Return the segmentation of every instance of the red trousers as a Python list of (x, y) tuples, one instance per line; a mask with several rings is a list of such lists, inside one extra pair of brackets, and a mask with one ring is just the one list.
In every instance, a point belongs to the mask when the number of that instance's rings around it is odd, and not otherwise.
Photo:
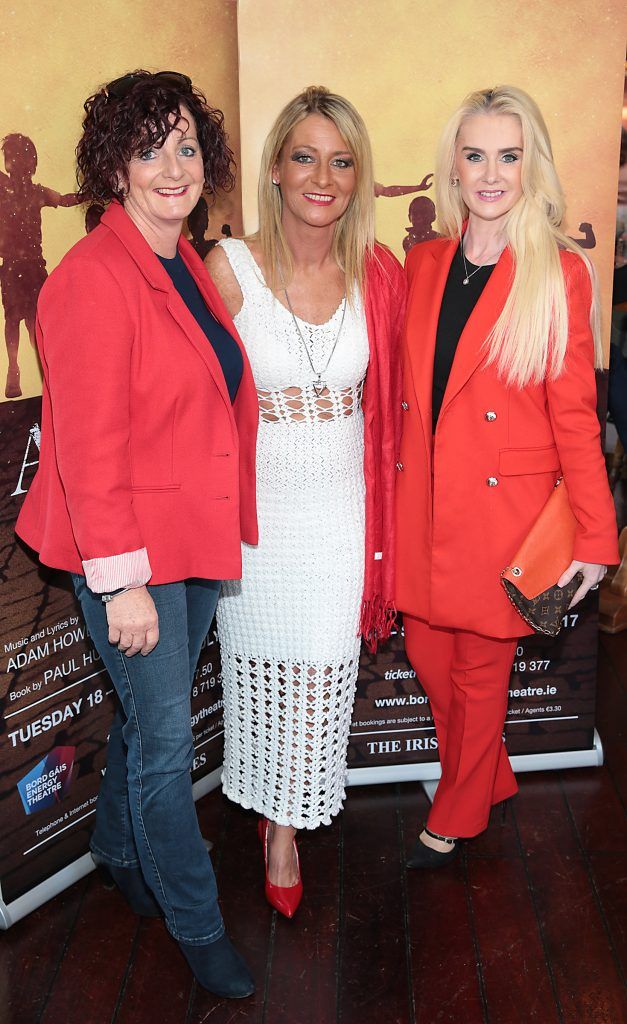
[(427, 824), (432, 831), (448, 837), (472, 837), (486, 828), (491, 806), (516, 793), (518, 789), (503, 741), (503, 728), (507, 710), (508, 686), (517, 640), (488, 638), (471, 632), (433, 627), (422, 620), (404, 614), (405, 642), (407, 655), (430, 701), (437, 734), (442, 772)]

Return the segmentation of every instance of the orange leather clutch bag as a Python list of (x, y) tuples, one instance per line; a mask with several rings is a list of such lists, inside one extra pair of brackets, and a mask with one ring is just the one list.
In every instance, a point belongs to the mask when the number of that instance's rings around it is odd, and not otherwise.
[(567, 489), (561, 477), (538, 517), (509, 566), (501, 572), (501, 581), (510, 600), (523, 619), (537, 632), (555, 637), (560, 631), (562, 620), (584, 576), (578, 572), (571, 582), (563, 588), (556, 587), (556, 582), (572, 561), (572, 557), (577, 523), (569, 503)]

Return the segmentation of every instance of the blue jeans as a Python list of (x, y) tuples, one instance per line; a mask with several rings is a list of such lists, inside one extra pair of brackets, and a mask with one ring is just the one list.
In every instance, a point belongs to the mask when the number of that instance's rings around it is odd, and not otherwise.
[(219, 581), (193, 580), (148, 587), (158, 612), (160, 639), (154, 650), (145, 657), (139, 654), (129, 658), (109, 643), (106, 610), (101, 598), (88, 590), (83, 576), (73, 575), (73, 582), (91, 638), (111, 677), (120, 703), (110, 731), (106, 770), (99, 794), (91, 849), (97, 860), (121, 867), (140, 867), (145, 881), (162, 909), (169, 932), (178, 940), (198, 944), (216, 941), (224, 932), (212, 865), (200, 833), (192, 793), (191, 772), (193, 753), (191, 718), (191, 682), (203, 641), (210, 629), (220, 590)]

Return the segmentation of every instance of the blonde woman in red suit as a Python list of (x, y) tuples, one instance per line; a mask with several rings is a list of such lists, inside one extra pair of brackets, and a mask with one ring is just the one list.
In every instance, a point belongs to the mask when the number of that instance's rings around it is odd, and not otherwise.
[(404, 346), (403, 439), (397, 477), (397, 605), (404, 615), (407, 654), (430, 699), (439, 743), (442, 775), (425, 828), (417, 839), (408, 864), (414, 868), (450, 864), (460, 837), (473, 837), (487, 826), (491, 805), (515, 794), (517, 787), (502, 738), (509, 679), (517, 638), (530, 632), (507, 599), (498, 578), (537, 517), (559, 476), (563, 475), (578, 524), (572, 564), (557, 582), (564, 586), (579, 570), (584, 576), (572, 604), (601, 582), (608, 564), (618, 561), (615, 517), (600, 446), (594, 368), (602, 366), (593, 273), (585, 254), (561, 230), (564, 203), (545, 124), (536, 103), (518, 88), (506, 86), (472, 93), (448, 122), (441, 141), (436, 172), (437, 206), (443, 238), (417, 245), (408, 256), (409, 301)]

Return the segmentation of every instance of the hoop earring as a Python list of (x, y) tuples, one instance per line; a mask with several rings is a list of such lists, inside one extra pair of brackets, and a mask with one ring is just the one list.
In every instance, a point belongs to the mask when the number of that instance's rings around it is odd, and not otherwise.
[(273, 185), (278, 187), (280, 183), (277, 181), (273, 179), (272, 178), (272, 183)]

